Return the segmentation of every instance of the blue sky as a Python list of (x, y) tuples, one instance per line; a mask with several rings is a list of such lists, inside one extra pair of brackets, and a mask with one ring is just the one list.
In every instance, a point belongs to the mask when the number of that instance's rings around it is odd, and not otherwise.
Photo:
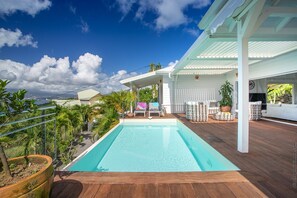
[(138, 74), (147, 72), (149, 63), (160, 63), (164, 67), (180, 58), (200, 34), (197, 25), (203, 15), (211, 4), (212, 0), (102, 0), (16, 0), (0, 0), (0, 78), (11, 79), (10, 88), (25, 88), (32, 92), (49, 93), (55, 94), (69, 92), (91, 87), (105, 93), (118, 90), (124, 88), (119, 84), (119, 80)]

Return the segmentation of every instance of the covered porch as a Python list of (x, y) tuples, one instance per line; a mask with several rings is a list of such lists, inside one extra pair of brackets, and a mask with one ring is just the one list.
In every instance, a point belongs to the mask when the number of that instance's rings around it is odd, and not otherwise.
[[(267, 83), (272, 82), (288, 82), (293, 84), (293, 103), (285, 107), (292, 110), (292, 115), (296, 115), (297, 85), (297, 2), (290, 0), (279, 1), (269, 0), (259, 0), (255, 1), (243, 0), (238, 1), (232, 0), (228, 1), (215, 1), (202, 19), (199, 24), (199, 28), (204, 30), (199, 37), (183, 56), (174, 68), (171, 68), (166, 71), (168, 75), (164, 72), (162, 78), (162, 86), (161, 101), (167, 112), (172, 113), (185, 113), (184, 103), (188, 101), (204, 101), (211, 100), (220, 101), (220, 97), (218, 91), (223, 82), (227, 80), (232, 83), (235, 90), (233, 96), (233, 107), (232, 112), (238, 111), (238, 139), (237, 150), (243, 153), (249, 152), (249, 102), (249, 93), (267, 93)], [(267, 110), (262, 113), (268, 115), (272, 106), (268, 104)], [(279, 117), (281, 118), (294, 120), (294, 116), (289, 117)], [(249, 86), (251, 82), (254, 86)]]

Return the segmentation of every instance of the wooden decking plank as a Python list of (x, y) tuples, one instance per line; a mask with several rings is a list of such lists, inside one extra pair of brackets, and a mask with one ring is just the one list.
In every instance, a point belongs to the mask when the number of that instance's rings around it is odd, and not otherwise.
[(235, 197), (235, 196), (231, 190), (223, 183), (206, 183), (208, 184), (203, 184), (203, 185), (205, 188), (210, 197), (216, 197), (220, 198), (222, 197), (226, 197), (230, 198)]
[(254, 187), (251, 183), (247, 183), (241, 182), (243, 183), (237, 183), (237, 184), (241, 189), (244, 193), (245, 194), (249, 197), (256, 197), (254, 198), (260, 197), (258, 198), (263, 197), (268, 197), (265, 194), (258, 189)]
[(170, 198), (170, 189), (169, 184), (159, 184), (158, 187), (158, 197), (166, 198)]
[(83, 188), (83, 185), (81, 183), (77, 182), (78, 183), (71, 182), (67, 182), (67, 184), (63, 190), (63, 191), (54, 197), (59, 198), (65, 198), (78, 197), (80, 194)]
[(135, 188), (134, 193), (132, 195), (133, 198), (140, 198), (138, 197), (145, 198), (149, 198), (149, 197), (146, 193), (146, 184), (137, 184)]
[(117, 198), (121, 197), (122, 189), (126, 187), (125, 186), (120, 184), (113, 184), (111, 185), (110, 186), (109, 192), (108, 194), (108, 198)]
[(123, 198), (132, 197), (130, 196), (134, 193), (136, 186), (135, 184), (126, 184), (122, 185), (121, 193), (120, 197)]
[(67, 184), (66, 182), (54, 182), (51, 192), (51, 197), (58, 197), (58, 195), (62, 193)]
[(170, 192), (170, 197), (175, 198), (183, 198), (186, 196), (184, 196), (181, 188), (181, 184), (169, 184)]
[(204, 198), (208, 198), (209, 196), (209, 195), (206, 190), (204, 185), (200, 183), (192, 183), (194, 184), (190, 184), (192, 185), (195, 192), (196, 197), (195, 195), (195, 197)]
[(83, 189), (79, 196), (81, 198), (90, 197), (90, 198), (95, 196), (95, 195), (97, 192), (98, 188), (100, 188), (100, 185), (84, 184), (83, 187)]
[(229, 188), (236, 197), (246, 198), (250, 197), (240, 188), (239, 183), (235, 182), (233, 183), (228, 183), (227, 187)]
[(145, 188), (143, 189), (145, 189), (144, 193), (146, 197), (157, 197), (158, 193), (158, 188), (157, 190), (158, 186), (156, 184), (150, 183), (152, 184), (145, 184)]
[(206, 183), (219, 182), (223, 182), (248, 181), (241, 174), (235, 171), (222, 171), (220, 172), (193, 172), (163, 173), (158, 172), (156, 173), (98, 173), (98, 175), (95, 173), (83, 172), (85, 173), (74, 173), (70, 175), (65, 178), (61, 177), (61, 179), (74, 180), (78, 180), (83, 183), (96, 184), (138, 184), (161, 183)]
[(96, 194), (95, 192), (94, 198), (107, 198), (109, 195), (111, 189), (111, 185), (109, 184), (102, 184), (98, 187), (100, 188), (95, 188), (96, 190)]

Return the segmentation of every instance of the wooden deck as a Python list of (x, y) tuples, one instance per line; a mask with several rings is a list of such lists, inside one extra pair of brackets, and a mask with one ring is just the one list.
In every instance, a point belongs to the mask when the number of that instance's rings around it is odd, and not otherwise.
[(241, 169), (239, 172), (232, 171), (228, 172), (201, 172), (179, 173), (86, 173), (78, 172), (74, 173), (60, 172), (56, 173), (55, 180), (51, 196), (54, 197), (266, 197), (297, 197), (297, 169), (296, 161), (297, 153), (297, 127), (265, 121), (258, 121), (250, 122), (250, 152), (247, 154), (242, 154), (236, 151), (237, 139), (237, 122), (223, 122), (211, 121), (207, 123), (190, 123), (181, 115), (174, 115), (211, 145)]

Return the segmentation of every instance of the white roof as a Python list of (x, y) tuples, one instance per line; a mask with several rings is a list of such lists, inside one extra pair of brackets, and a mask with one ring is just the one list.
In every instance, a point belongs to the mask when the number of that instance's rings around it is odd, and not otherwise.
[(97, 91), (92, 89), (86, 89), (88, 90), (84, 90), (77, 93), (79, 101), (80, 100), (89, 100), (93, 97), (99, 94), (101, 94)]
[(125, 79), (120, 81), (120, 83), (125, 85), (129, 88), (132, 84), (133, 87), (140, 88), (144, 87), (161, 82), (162, 78), (162, 75), (168, 75), (173, 70), (173, 66), (169, 66), (169, 67), (162, 68), (162, 69), (135, 76), (130, 78)]
[[(252, 16), (252, 11), (257, 7), (256, 1), (246, 0), (216, 0), (209, 9), (199, 24), (199, 28), (205, 30), (198, 38), (177, 64), (172, 73), (173, 75), (188, 74), (198, 74), (205, 75), (222, 74), (237, 68), (237, 31), (236, 24), (239, 19), (243, 21)], [(255, 21), (256, 30), (252, 32), (249, 41), (249, 63), (250, 65), (297, 49), (297, 1), (291, 0), (283, 0), (281, 1), (266, 1), (263, 7), (260, 15)]]

